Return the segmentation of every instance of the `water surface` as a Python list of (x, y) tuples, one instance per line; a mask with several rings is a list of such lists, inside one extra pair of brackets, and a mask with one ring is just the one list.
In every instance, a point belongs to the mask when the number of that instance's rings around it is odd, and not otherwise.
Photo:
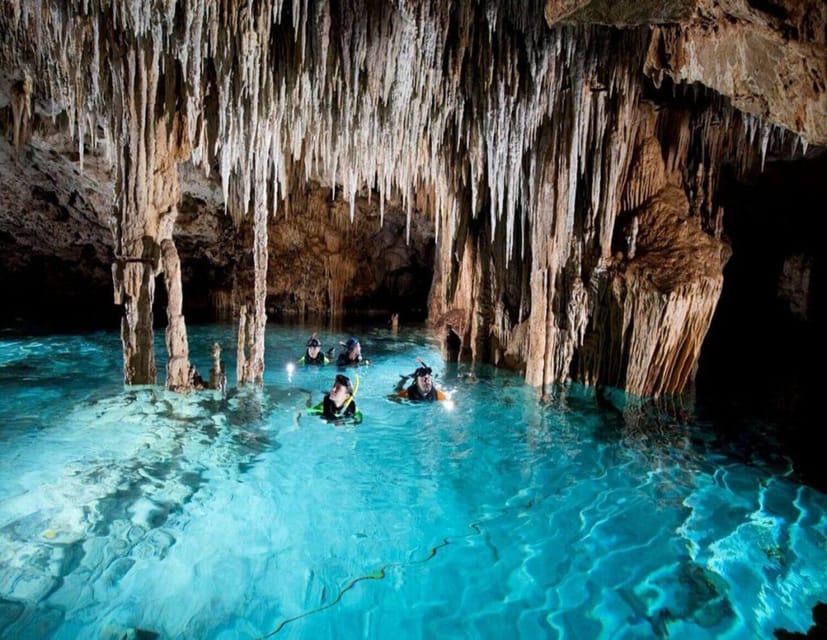
[[(116, 333), (40, 337), (0, 336), (0, 638), (121, 638), (125, 633), (160, 638), (660, 638), (772, 638), (774, 629), (805, 632), (812, 623), (811, 607), (827, 598), (827, 495), (802, 483), (783, 450), (760, 456), (745, 443), (723, 445), (710, 426), (695, 420), (690, 410), (668, 413), (630, 404), (598, 405), (589, 391), (574, 386), (546, 404), (514, 374), (487, 368), (442, 364), (437, 343), (424, 332), (371, 329), (360, 335), (370, 366), (359, 368), (358, 404), (366, 419), (360, 426), (335, 427), (305, 412), (330, 387), (336, 367), (287, 369), (287, 363), (299, 357), (310, 329), (268, 327), (265, 385), (256, 391), (235, 389), (232, 326), (191, 327), (191, 357), (206, 378), (212, 341), (224, 344), (230, 391), (171, 395), (160, 387), (123, 387), (120, 342)], [(388, 398), (401, 374), (413, 372), (419, 356), (434, 367), (439, 387), (451, 394), (450, 403), (413, 405)], [(351, 334), (319, 331), (326, 348)]]

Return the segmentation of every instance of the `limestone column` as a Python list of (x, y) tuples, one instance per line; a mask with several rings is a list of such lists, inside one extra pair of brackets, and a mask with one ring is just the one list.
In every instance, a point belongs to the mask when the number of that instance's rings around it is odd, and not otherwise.
[[(116, 214), (112, 229), (116, 256), (113, 272), (116, 303), (125, 306), (121, 332), (124, 355), (124, 383), (129, 384), (156, 384), (156, 368), (154, 352), (153, 315), (155, 278), (163, 272), (168, 295), (166, 343), (168, 351), (167, 387), (179, 391), (191, 389), (186, 331), (182, 309), (182, 292), (179, 257), (172, 238), (179, 196), (177, 162), (188, 155), (190, 149), (181, 143), (181, 119), (176, 112), (157, 108), (159, 89), (166, 95), (172, 90), (173, 80), (169, 77), (159, 79), (160, 55), (150, 40), (139, 39), (123, 53), (121, 84), (115, 87), (116, 104), (121, 120), (116, 142), (123, 155), (116, 168)], [(162, 81), (167, 83), (165, 88), (159, 86)]]
[(190, 370), (190, 363), (188, 357), (188, 344), (185, 321), (182, 313), (183, 297), (181, 278), (180, 262), (177, 250), (172, 239), (167, 238), (161, 242), (162, 260), (164, 276), (168, 299), (167, 306), (167, 318), (168, 322), (165, 334), (168, 355), (166, 387), (175, 391), (185, 391), (191, 389)]
[(263, 380), (264, 364), (264, 346), (266, 318), (267, 275), (268, 255), (267, 208), (263, 199), (256, 204), (253, 214), (254, 237), (253, 248), (254, 288), (252, 306), (241, 305), (239, 316), (238, 352), (237, 361), (237, 381), (239, 385), (250, 384), (261, 384)]
[(154, 297), (155, 275), (151, 262), (146, 262), (141, 258), (120, 258), (113, 265), (113, 278), (115, 294), (115, 304), (123, 304), (124, 310), (121, 325), (121, 335), (124, 359), (124, 383), (129, 384), (154, 384), (156, 380), (156, 366), (153, 346), (152, 309)]

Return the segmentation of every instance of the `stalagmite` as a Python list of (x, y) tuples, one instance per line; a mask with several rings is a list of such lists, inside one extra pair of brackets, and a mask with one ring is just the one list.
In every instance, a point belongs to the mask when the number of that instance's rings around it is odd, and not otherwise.
[(221, 359), (221, 349), (220, 344), (216, 342), (212, 347), (212, 353), (213, 365), (210, 371), (208, 384), (208, 388), (220, 391), (226, 393), (227, 377), (224, 363)]
[(252, 351), (253, 334), (250, 325), (254, 324), (250, 312), (248, 312), (247, 305), (241, 305), (238, 313), (237, 346), (236, 377), (238, 384), (243, 384), (252, 380), (250, 358)]

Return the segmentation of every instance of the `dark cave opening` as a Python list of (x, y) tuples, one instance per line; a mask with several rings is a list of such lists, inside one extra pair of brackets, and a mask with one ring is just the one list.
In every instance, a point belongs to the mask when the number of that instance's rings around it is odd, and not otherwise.
[(739, 182), (730, 173), (723, 177), (720, 201), (725, 208), (724, 229), (734, 252), (724, 271), (724, 288), (700, 358), (696, 388), (699, 393), (745, 401), (757, 411), (789, 417), (807, 417), (808, 390), (813, 386), (816, 369), (815, 345), (823, 309), (824, 260), (817, 251), (819, 213), (827, 196), (827, 153), (815, 160), (772, 164), (750, 184)]
[(824, 281), (824, 258), (818, 251), (820, 212), (827, 197), (827, 153), (814, 159), (789, 162), (768, 162), (764, 171), (745, 182), (726, 170), (722, 176), (720, 201), (725, 210), (724, 231), (734, 251), (724, 271), (723, 291), (702, 350), (695, 386), (699, 409), (731, 434), (742, 433), (757, 423), (771, 422), (779, 427), (777, 436), (801, 456), (799, 462), (804, 473), (822, 477), (814, 451), (814, 429), (819, 423), (817, 402), (820, 380), (820, 327), (823, 315)]
[[(347, 317), (360, 318), (377, 317), (390, 317), (393, 313), (398, 314), (401, 323), (423, 322), (428, 316), (428, 298), (433, 278), (433, 267), (415, 261), (410, 264), (386, 271), (378, 281), (378, 288), (364, 296), (351, 298), (345, 297), (345, 313)], [(433, 264), (434, 245), (430, 244), (430, 264)]]
[[(57, 257), (30, 254), (20, 261), (9, 260), (12, 264), (0, 265), (0, 299), (4, 300), (0, 308), (0, 322), (3, 328), (27, 333), (66, 332), (113, 329), (120, 326), (121, 309), (113, 304), (112, 278), (102, 266), (92, 265), (86, 270), (78, 270), (77, 265)], [(5, 257), (19, 255), (20, 249), (14, 240), (0, 237), (0, 251)]]

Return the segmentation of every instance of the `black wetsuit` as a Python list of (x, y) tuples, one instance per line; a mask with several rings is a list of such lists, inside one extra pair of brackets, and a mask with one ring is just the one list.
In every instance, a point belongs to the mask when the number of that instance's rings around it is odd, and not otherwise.
[(347, 357), (349, 352), (345, 351), (345, 352), (340, 353), (337, 359), (336, 365), (341, 367), (360, 364), (362, 361), (362, 357), (360, 354), (355, 360), (351, 360)]
[(320, 350), (315, 358), (311, 357), (308, 351), (306, 351), (303, 357), (298, 360), (298, 364), (313, 365), (325, 365), (325, 358), (324, 353)]
[(345, 406), (337, 408), (329, 396), (329, 394), (325, 394), (323, 401), (323, 410), (322, 414), (325, 419), (331, 420), (335, 420), (353, 417), (356, 412), (356, 404), (353, 400)]
[(438, 394), (435, 386), (432, 386), (430, 392), (424, 395), (414, 381), (407, 389), (407, 396), (409, 400), (416, 401), (425, 401), (432, 402), (438, 399)]

